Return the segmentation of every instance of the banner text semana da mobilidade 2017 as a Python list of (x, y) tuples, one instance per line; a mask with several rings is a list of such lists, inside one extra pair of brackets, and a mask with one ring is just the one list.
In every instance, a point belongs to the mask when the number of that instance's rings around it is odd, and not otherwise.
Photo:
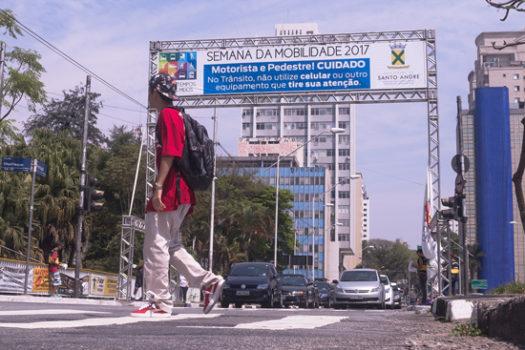
[(159, 53), (159, 71), (172, 75), (178, 80), (178, 93), (182, 96), (216, 94), (298, 92), (358, 89), (362, 90), (402, 88), (426, 88), (426, 58), (423, 41), (412, 42), (384, 42), (378, 43), (256, 47), (233, 49), (183, 51)]

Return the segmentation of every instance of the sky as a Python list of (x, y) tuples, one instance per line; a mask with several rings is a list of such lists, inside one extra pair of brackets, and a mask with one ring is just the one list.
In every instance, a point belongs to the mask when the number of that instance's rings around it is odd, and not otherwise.
[[(12, 10), (19, 21), (46, 40), (143, 105), (147, 104), (149, 41), (258, 37), (275, 35), (275, 24), (317, 22), (321, 34), (427, 29), (436, 30), (441, 178), (441, 197), (453, 195), (454, 174), (449, 161), (455, 153), (456, 96), (460, 96), (467, 108), (468, 78), (476, 57), (475, 38), (484, 31), (508, 31), (525, 29), (525, 14), (514, 12), (502, 23), (503, 12), (488, 6), (484, 0), (332, 0), (328, 2), (301, 0), (266, 0), (180, 1), (98, 0), (84, 1), (62, 0), (3, 0), (0, 8)], [(427, 103), (356, 105), (356, 172), (361, 172), (370, 201), (370, 238), (401, 239), (414, 249), (421, 241), (422, 216), (428, 158), (427, 119)], [(14, 46), (34, 49), (42, 55), (41, 62), (47, 71), (42, 78), (49, 98), (60, 98), (64, 92), (86, 82), (86, 74), (26, 34), (15, 41), (0, 33), (0, 40), (7, 41), (8, 49)], [(107, 134), (115, 126), (125, 125), (133, 129), (146, 123), (146, 114), (143, 108), (93, 79), (91, 90), (100, 93), (104, 107), (99, 115), (98, 127)], [(232, 155), (236, 155), (240, 129), (240, 108), (220, 108), (218, 112), (218, 141)], [(212, 132), (211, 109), (194, 110), (190, 112)], [(17, 108), (14, 117), (20, 129), (23, 123), (31, 114), (22, 102)]]

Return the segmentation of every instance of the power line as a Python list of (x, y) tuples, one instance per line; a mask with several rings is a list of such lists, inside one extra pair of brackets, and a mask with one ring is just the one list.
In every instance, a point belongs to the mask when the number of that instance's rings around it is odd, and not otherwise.
[(0, 10), (4, 16), (8, 17), (17, 23), (20, 27), (20, 28), (26, 32), (35, 39), (54, 52), (81, 70), (88, 74), (93, 76), (97, 80), (111, 89), (122, 96), (141, 107), (147, 110), (147, 107), (137, 100), (130, 96), (101, 77), (62, 51), (39, 35), (26, 26), (13, 16), (12, 16), (5, 10)]

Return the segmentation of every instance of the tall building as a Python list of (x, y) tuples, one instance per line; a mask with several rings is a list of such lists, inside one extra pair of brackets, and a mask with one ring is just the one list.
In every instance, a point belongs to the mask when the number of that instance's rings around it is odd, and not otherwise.
[(362, 205), (362, 215), (363, 219), (362, 226), (362, 240), (367, 241), (371, 239), (370, 234), (370, 199), (366, 190), (363, 184), (362, 189), (362, 198), (363, 196)]
[[(515, 173), (520, 159), (523, 136), (523, 126), (522, 121), (525, 116), (525, 45), (511, 45), (501, 49), (496, 48), (507, 44), (511, 44), (525, 36), (525, 30), (518, 31), (496, 32), (483, 32), (476, 38), (477, 54), (473, 70), (468, 77), (469, 85), (468, 110), (462, 111), (462, 123), (460, 128), (464, 147), (464, 153), (470, 160), (470, 169), (466, 174), (466, 183), (465, 190), (468, 221), (466, 226), (467, 243), (472, 244), (478, 242), (478, 226), (476, 182), (476, 156), (474, 147), (476, 142), (475, 127), (475, 89), (485, 87), (508, 87), (510, 114), (510, 129), (511, 173)], [(514, 261), (515, 281), (525, 282), (525, 234), (521, 223), (514, 187), (513, 190), (513, 215), (515, 223), (513, 227), (514, 233)]]
[[(354, 267), (343, 265), (350, 260), (344, 257), (356, 255), (356, 249), (361, 247), (361, 243), (357, 244), (355, 218), (362, 215), (362, 206), (356, 206), (357, 196), (361, 196), (361, 190), (355, 192), (353, 182), (350, 175), (355, 173), (355, 106), (350, 104), (328, 104), (280, 105), (243, 108), (241, 120), (242, 125), (239, 146), (239, 156), (278, 155), (288, 155), (292, 153), (296, 156), (301, 166), (309, 168), (325, 168), (329, 170), (332, 186), (329, 195), (334, 206), (330, 221), (330, 226), (334, 233), (331, 237), (338, 247), (339, 253), (339, 269)], [(288, 24), (276, 25), (276, 35), (293, 35), (318, 34), (317, 26), (306, 24)], [(299, 237), (307, 235), (305, 228), (297, 227)], [(341, 128), (343, 132), (338, 134), (331, 132), (331, 128)]]
[[(303, 265), (289, 266), (283, 273), (300, 273), (310, 278), (325, 278), (331, 280), (339, 278), (338, 262), (328, 258), (338, 254), (337, 248), (332, 244), (330, 226), (330, 196), (330, 178), (329, 171), (322, 167), (298, 167), (295, 157), (283, 157), (279, 163), (279, 190), (288, 190), (294, 195), (290, 214), (293, 219), (295, 232), (303, 232), (295, 237), (297, 245), (293, 255), (314, 257), (313, 261), (314, 265)], [(243, 175), (248, 175), (263, 183), (275, 186), (277, 177), (275, 164), (277, 160), (277, 155), (261, 156), (218, 158), (219, 173), (225, 173), (236, 171)]]

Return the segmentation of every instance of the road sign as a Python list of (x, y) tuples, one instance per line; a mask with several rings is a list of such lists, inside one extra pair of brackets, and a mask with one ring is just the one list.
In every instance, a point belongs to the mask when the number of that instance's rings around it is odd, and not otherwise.
[(42, 177), (46, 177), (47, 171), (47, 165), (37, 160), (37, 163), (36, 174)]
[(2, 165), (1, 170), (5, 171), (18, 172), (31, 172), (31, 158), (6, 157), (2, 157)]
[[(461, 156), (460, 154), (456, 154), (452, 159), (451, 163), (453, 170), (457, 173), (461, 173)], [(464, 172), (468, 172), (468, 171), (470, 167), (470, 163), (468, 157), (464, 156), (463, 155), (464, 168)]]
[(459, 173), (458, 173), (455, 180), (455, 193), (458, 194), (462, 194), (464, 189), (465, 184), (465, 180), (461, 174)]
[(474, 289), (488, 289), (488, 284), (487, 280), (472, 280), (471, 283), (471, 288)]
[[(2, 163), (1, 170), (5, 171), (18, 172), (28, 172), (28, 173), (32, 171), (31, 166), (32, 158), (7, 157), (2, 157)], [(37, 165), (36, 170), (36, 174), (43, 177), (46, 177), (47, 169), (47, 165), (37, 160), (36, 161)]]

